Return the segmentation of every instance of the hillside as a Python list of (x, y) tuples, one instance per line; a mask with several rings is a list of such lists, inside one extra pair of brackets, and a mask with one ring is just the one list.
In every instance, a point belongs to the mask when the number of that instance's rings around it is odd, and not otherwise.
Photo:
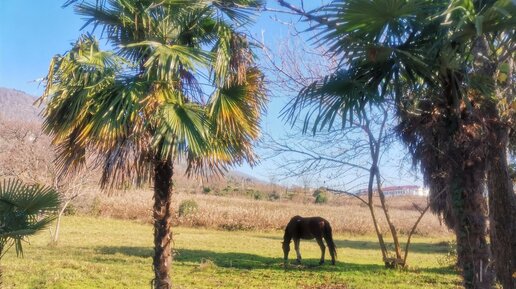
[(18, 90), (0, 87), (0, 119), (11, 121), (36, 122), (40, 122), (41, 118), (38, 116), (40, 109), (33, 105), (36, 99), (36, 98), (28, 94)]

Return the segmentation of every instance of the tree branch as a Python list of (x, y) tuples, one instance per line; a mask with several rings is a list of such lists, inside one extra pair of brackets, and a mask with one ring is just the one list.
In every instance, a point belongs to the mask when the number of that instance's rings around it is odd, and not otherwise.
[(356, 198), (362, 202), (366, 205), (369, 206), (369, 203), (359, 196), (350, 192), (345, 191), (341, 190), (334, 189), (326, 187), (322, 188), (328, 191), (332, 192), (336, 194), (343, 194), (351, 196)]
[(430, 207), (433, 201), (434, 201), (444, 193), (445, 189), (442, 189), (441, 191), (430, 200), (424, 210), (420, 212), (420, 215), (413, 226), (408, 236), (407, 242), (405, 248), (405, 255), (403, 261), (403, 266), (406, 266), (406, 262), (408, 254), (412, 235), (413, 235), (419, 223)]
[(332, 28), (336, 28), (336, 25), (328, 20), (327, 18), (319, 16), (317, 16), (305, 11), (304, 9), (294, 6), (291, 4), (283, 0), (277, 0), (277, 1), (279, 5), (288, 9), (299, 15), (304, 17), (311, 21), (314, 21), (320, 24), (322, 24)]

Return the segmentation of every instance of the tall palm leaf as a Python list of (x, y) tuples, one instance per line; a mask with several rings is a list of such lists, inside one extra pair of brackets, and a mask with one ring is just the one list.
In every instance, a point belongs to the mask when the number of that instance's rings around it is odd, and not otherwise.
[(40, 101), (47, 103), (43, 113), (45, 117), (44, 128), (51, 135), (59, 153), (58, 162), (64, 173), (72, 172), (83, 165), (88, 152), (93, 152), (96, 162), (104, 169), (101, 184), (105, 187), (131, 182), (139, 185), (149, 180), (154, 182), (155, 288), (171, 288), (169, 275), (171, 248), (171, 192), (175, 160), (187, 162), (187, 173), (224, 172), (229, 166), (246, 161), (252, 163), (256, 160), (251, 146), (259, 136), (259, 120), (266, 101), (261, 72), (254, 66), (254, 58), (244, 35), (234, 28), (250, 22), (253, 11), (249, 9), (259, 7), (263, 2), (256, 0), (226, 0), (214, 1), (168, 0), (163, 1), (109, 0), (105, 1), (70, 1), (78, 14), (86, 18), (85, 27), (102, 28), (102, 37), (108, 40), (108, 52), (101, 49), (96, 38), (89, 34), (83, 34), (68, 53), (54, 57), (46, 81), (46, 90)]

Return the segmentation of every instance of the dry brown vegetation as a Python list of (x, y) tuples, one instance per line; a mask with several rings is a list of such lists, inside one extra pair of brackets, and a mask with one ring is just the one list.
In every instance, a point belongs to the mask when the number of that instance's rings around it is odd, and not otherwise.
[[(255, 200), (248, 197), (238, 196), (218, 196), (199, 193), (195, 194), (177, 193), (174, 197), (175, 210), (174, 225), (211, 228), (226, 230), (281, 230), (292, 216), (296, 215), (309, 216), (319, 215), (329, 220), (332, 225), (334, 231), (355, 234), (373, 234), (374, 230), (367, 207), (352, 197), (332, 197), (328, 204), (321, 205), (313, 203), (313, 197), (307, 194), (299, 198), (305, 200), (305, 203), (284, 199), (274, 201), (264, 200)], [(75, 209), (79, 212), (116, 218), (139, 220), (143, 222), (150, 222), (150, 212), (152, 201), (152, 194), (150, 190), (135, 190), (115, 195), (99, 194), (91, 192), (83, 196), (77, 203), (83, 206)], [(401, 234), (407, 234), (420, 213), (414, 208), (413, 203), (417, 203), (421, 208), (426, 202), (426, 198), (422, 197), (406, 196), (408, 197), (392, 197), (387, 200), (390, 206), (393, 219)], [(420, 235), (435, 235), (448, 234), (447, 228), (441, 226), (437, 216), (428, 213), (420, 223), (416, 233)], [(178, 211), (179, 205), (186, 200), (194, 200), (198, 207), (187, 214), (179, 216)], [(386, 231), (387, 227), (384, 219), (380, 216), (380, 221), (383, 225), (382, 229)], [(377, 208), (379, 216), (381, 209)]]

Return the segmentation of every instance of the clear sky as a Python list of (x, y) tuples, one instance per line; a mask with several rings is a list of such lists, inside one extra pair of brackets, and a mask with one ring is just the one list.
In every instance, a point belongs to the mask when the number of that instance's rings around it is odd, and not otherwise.
[[(66, 52), (81, 33), (80, 29), (84, 23), (80, 16), (74, 14), (72, 7), (62, 8), (63, 0), (0, 0), (0, 87), (12, 88), (26, 92), (34, 96), (40, 96), (44, 88), (37, 81), (46, 75), (50, 59), (56, 54)], [(262, 14), (251, 29), (251, 33), (260, 40), (263, 36), (269, 46), (274, 46), (277, 40), (286, 36), (289, 30), (286, 26), (274, 21), (271, 13)], [(284, 98), (272, 98), (263, 123), (263, 130), (276, 136), (282, 135), (289, 128), (279, 118), (279, 112), (288, 100)], [(245, 165), (237, 169), (243, 172), (266, 181), (273, 179), (277, 179), (273, 173), (277, 170), (272, 160), (264, 160), (261, 164), (254, 168)], [(283, 20), (296, 22), (296, 18), (286, 15), (279, 15)], [(268, 7), (278, 8), (274, 1), (268, 0)], [(317, 5), (325, 1), (317, 0), (311, 0), (310, 5)], [(259, 155), (264, 151), (258, 150)]]

